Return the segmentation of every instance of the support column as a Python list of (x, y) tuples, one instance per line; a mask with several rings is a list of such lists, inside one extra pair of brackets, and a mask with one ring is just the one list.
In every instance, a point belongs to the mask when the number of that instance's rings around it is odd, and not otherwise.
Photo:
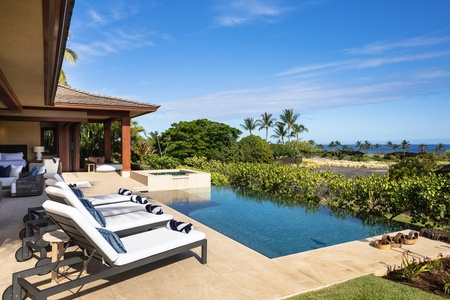
[(106, 122), (102, 125), (104, 125), (104, 151), (105, 161), (107, 162), (111, 162), (112, 150), (111, 151), (112, 143), (112, 137), (111, 126), (111, 122)]
[(62, 166), (62, 171), (65, 172), (71, 171), (69, 170), (70, 162), (70, 142), (69, 125), (71, 124), (65, 123), (58, 123), (58, 156), (60, 159)]
[(121, 147), (122, 153), (121, 152), (122, 173), (122, 177), (130, 177), (131, 169), (131, 131), (130, 127), (131, 119), (130, 117), (122, 117), (121, 119), (122, 143)]
[(82, 166), (84, 168), (84, 164), (81, 166), (82, 163), (80, 161), (81, 157), (80, 152), (81, 154), (80, 145), (80, 137), (81, 123), (76, 123), (74, 126), (74, 150), (72, 154), (73, 155), (74, 171), (78, 172), (82, 171), (81, 170)]

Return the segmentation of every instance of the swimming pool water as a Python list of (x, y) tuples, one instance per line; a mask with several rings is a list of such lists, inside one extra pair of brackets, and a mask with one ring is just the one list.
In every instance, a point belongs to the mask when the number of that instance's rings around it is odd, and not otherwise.
[(176, 201), (168, 205), (178, 211), (206, 225), (270, 258), (278, 257), (361, 239), (389, 232), (406, 229), (405, 224), (394, 222), (386, 222), (367, 225), (363, 220), (349, 216), (342, 218), (330, 215), (330, 208), (322, 206), (315, 211), (308, 211), (306, 207), (280, 205), (262, 197), (253, 197), (245, 195), (230, 187), (211, 187), (211, 201)]

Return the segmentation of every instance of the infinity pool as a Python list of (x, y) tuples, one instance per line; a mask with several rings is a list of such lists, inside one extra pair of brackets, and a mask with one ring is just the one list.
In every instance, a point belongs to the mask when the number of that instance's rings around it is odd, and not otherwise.
[(349, 216), (339, 217), (332, 215), (327, 207), (321, 206), (316, 210), (312, 211), (300, 206), (286, 206), (272, 202), (267, 198), (242, 193), (230, 187), (211, 187), (211, 197), (207, 200), (186, 200), (193, 197), (186, 196), (181, 199), (168, 201), (166, 204), (178, 211), (208, 226), (270, 258), (274, 258), (370, 237), (407, 228), (405, 224), (394, 222), (380, 222), (376, 223), (372, 220), (363, 220)]

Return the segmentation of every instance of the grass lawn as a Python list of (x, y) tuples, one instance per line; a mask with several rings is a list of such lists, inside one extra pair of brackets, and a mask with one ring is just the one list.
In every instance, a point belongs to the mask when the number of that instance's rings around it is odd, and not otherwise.
[(430, 294), (415, 288), (410, 287), (380, 278), (374, 275), (368, 275), (316, 291), (303, 294), (288, 298), (288, 300), (307, 300), (311, 299), (344, 300), (358, 300), (363, 299), (378, 300), (397, 300), (408, 299), (435, 300), (444, 299), (438, 296)]

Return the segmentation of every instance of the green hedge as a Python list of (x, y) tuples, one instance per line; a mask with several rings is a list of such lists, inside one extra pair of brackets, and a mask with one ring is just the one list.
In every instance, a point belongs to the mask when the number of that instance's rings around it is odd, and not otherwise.
[(189, 167), (211, 173), (213, 185), (224, 185), (229, 184), (265, 194), (269, 194), (279, 201), (292, 205), (297, 204), (316, 205), (323, 203), (336, 211), (343, 209), (349, 213), (368, 214), (375, 216), (389, 216), (393, 218), (401, 214), (406, 214), (411, 217), (413, 223), (430, 224), (447, 226), (450, 222), (450, 176), (438, 176), (431, 172), (423, 175), (404, 176), (395, 180), (389, 180), (389, 176), (381, 176), (377, 175), (365, 176), (358, 175), (355, 179), (347, 179), (342, 175), (291, 166), (274, 164), (252, 163), (224, 163), (216, 161), (208, 161), (204, 158), (188, 158), (184, 161)]

